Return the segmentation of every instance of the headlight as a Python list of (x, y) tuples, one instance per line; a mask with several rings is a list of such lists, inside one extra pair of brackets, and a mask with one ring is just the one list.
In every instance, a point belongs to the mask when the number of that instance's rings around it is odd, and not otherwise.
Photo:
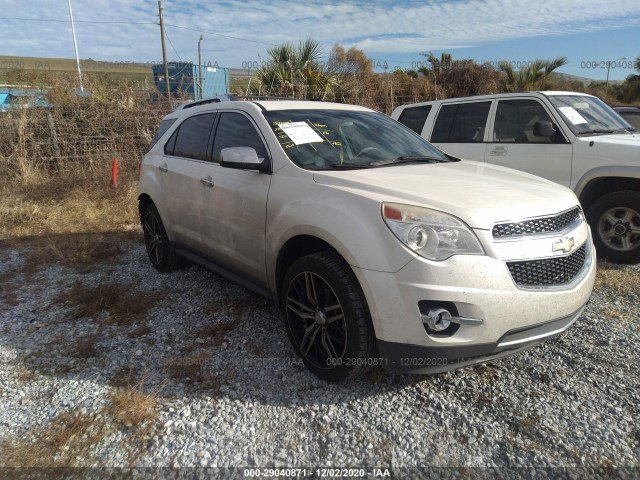
[(484, 251), (479, 241), (470, 228), (457, 218), (435, 210), (414, 206), (391, 203), (383, 203), (382, 208), (383, 218), (390, 229), (401, 242), (420, 255), (428, 259), (438, 261), (444, 260), (454, 255), (483, 255)]

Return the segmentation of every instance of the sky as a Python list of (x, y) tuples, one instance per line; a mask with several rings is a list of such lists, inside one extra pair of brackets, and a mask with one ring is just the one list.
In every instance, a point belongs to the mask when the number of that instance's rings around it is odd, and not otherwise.
[[(269, 46), (312, 38), (320, 43), (327, 55), (334, 44), (362, 49), (372, 59), (377, 70), (417, 67), (426, 60), (422, 54), (448, 52), (456, 59), (472, 59), (481, 63), (507, 61), (518, 67), (538, 58), (549, 59), (565, 55), (569, 61), (559, 72), (601, 80), (607, 77), (607, 61), (611, 62), (610, 80), (621, 80), (634, 71), (632, 63), (640, 54), (640, 0), (587, 1), (583, 0), (385, 0), (354, 1), (350, 0), (268, 0), (221, 1), (163, 0), (168, 59), (197, 62), (198, 37), (203, 33), (202, 50), (203, 63), (234, 68), (252, 68), (266, 59)], [(71, 0), (80, 59), (158, 63), (162, 59), (157, 0)], [(0, 0), (0, 55), (71, 58), (75, 55), (69, 17), (68, 0)]]

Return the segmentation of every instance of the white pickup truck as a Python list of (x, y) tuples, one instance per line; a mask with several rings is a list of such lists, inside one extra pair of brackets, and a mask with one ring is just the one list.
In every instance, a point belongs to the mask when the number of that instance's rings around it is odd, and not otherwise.
[(448, 154), (460, 158), (514, 168), (543, 177), (571, 188), (579, 198), (594, 234), (594, 242), (599, 256), (618, 263), (640, 263), (640, 136), (635, 129), (608, 106), (596, 97), (580, 93), (552, 91), (509, 94), (497, 94), (418, 103), (397, 107), (392, 116)]

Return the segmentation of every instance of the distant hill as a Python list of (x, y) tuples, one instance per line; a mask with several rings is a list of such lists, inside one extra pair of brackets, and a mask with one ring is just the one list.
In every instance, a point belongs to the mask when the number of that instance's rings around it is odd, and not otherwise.
[[(585, 77), (568, 74), (556, 72), (553, 72), (553, 76), (561, 80), (569, 82), (576, 81), (581, 82), (584, 86), (588, 86), (592, 83), (598, 83), (606, 81), (604, 80), (598, 80), (592, 79)], [(610, 78), (609, 83), (611, 85), (622, 84), (624, 80), (611, 80)]]
[[(77, 70), (75, 59), (36, 57), (0, 56), (0, 80), (5, 81), (7, 72), (18, 69), (23, 69), (29, 71), (74, 72)], [(91, 59), (80, 59), (80, 65), (83, 73), (104, 73), (116, 77), (129, 77), (134, 80), (150, 81), (153, 77), (152, 72), (152, 65), (127, 62), (114, 62), (98, 61)]]

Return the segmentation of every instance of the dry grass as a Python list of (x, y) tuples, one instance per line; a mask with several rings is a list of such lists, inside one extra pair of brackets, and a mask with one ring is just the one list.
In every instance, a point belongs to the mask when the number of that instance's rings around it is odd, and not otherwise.
[(139, 222), (137, 211), (136, 186), (135, 177), (124, 179), (116, 190), (108, 185), (108, 171), (105, 167), (104, 177), (99, 171), (84, 176), (82, 172), (77, 172), (70, 178), (59, 175), (39, 174), (30, 176), (28, 180), (12, 182), (4, 182), (0, 184), (0, 239), (69, 233), (129, 231), (136, 230)]
[(23, 365), (19, 365), (16, 369), (16, 379), (21, 383), (25, 383), (33, 380), (38, 376), (35, 372), (28, 368)]
[(97, 264), (112, 260), (123, 251), (122, 245), (127, 239), (121, 235), (91, 234), (63, 235), (49, 236), (24, 242), (12, 241), (10, 244), (27, 246), (25, 263), (22, 270), (25, 275), (32, 275), (36, 273), (43, 267), (55, 263), (69, 267), (78, 268), (84, 271), (92, 270)]
[(128, 428), (137, 427), (145, 423), (152, 423), (157, 419), (159, 403), (158, 400), (159, 388), (149, 393), (144, 393), (142, 382), (139, 384), (116, 389), (109, 397), (111, 404), (108, 410), (113, 419), (117, 425)]
[(143, 450), (143, 445), (158, 417), (158, 392), (161, 387), (148, 393), (144, 393), (141, 382), (133, 386), (128, 386), (114, 390), (109, 397), (110, 405), (97, 414), (91, 414), (76, 410), (60, 414), (45, 428), (38, 428), (12, 441), (0, 441), (0, 467), (45, 467), (49, 468), (78, 466), (78, 459), (87, 464), (91, 464), (93, 447), (118, 430), (126, 430), (127, 436), (123, 445), (126, 449), (130, 459), (135, 460)]
[(205, 351), (200, 351), (183, 357), (173, 357), (167, 362), (168, 372), (171, 377), (175, 380), (182, 381), (191, 381), (201, 383), (212, 379), (207, 379), (203, 367), (208, 363), (210, 355)]
[(77, 319), (85, 318), (94, 319), (99, 318), (107, 323), (122, 325), (130, 325), (145, 318), (148, 312), (156, 303), (159, 295), (137, 291), (133, 285), (110, 283), (104, 283), (88, 286), (77, 281), (69, 290), (60, 295), (57, 302), (67, 305), (73, 309), (73, 317)]
[(32, 441), (3, 442), (0, 446), (0, 465), (4, 467), (76, 467), (76, 457), (86, 458), (91, 447), (101, 441), (108, 432), (96, 423), (96, 416), (75, 410), (57, 415), (46, 429), (39, 429), (34, 432)]
[(152, 332), (151, 328), (148, 324), (144, 324), (139, 326), (133, 330), (128, 333), (128, 337), (131, 338), (135, 338), (144, 336)]
[(224, 340), (227, 334), (239, 326), (239, 321), (237, 318), (226, 322), (208, 325), (198, 330), (195, 334), (197, 338), (202, 338), (205, 342), (205, 344), (210, 346), (215, 345), (220, 345)]
[(77, 358), (86, 359), (98, 357), (99, 354), (96, 348), (96, 342), (98, 338), (98, 334), (91, 334), (77, 339), (76, 347), (73, 355)]
[(626, 296), (631, 293), (640, 294), (640, 271), (634, 270), (630, 268), (620, 267), (604, 262), (600, 262), (598, 266), (598, 270), (595, 284), (596, 288), (604, 289), (608, 290), (617, 295)]
[(0, 274), (0, 304), (4, 304), (10, 306), (15, 306), (19, 304), (16, 293), (16, 289), (12, 282), (15, 278), (18, 272), (10, 271)]

